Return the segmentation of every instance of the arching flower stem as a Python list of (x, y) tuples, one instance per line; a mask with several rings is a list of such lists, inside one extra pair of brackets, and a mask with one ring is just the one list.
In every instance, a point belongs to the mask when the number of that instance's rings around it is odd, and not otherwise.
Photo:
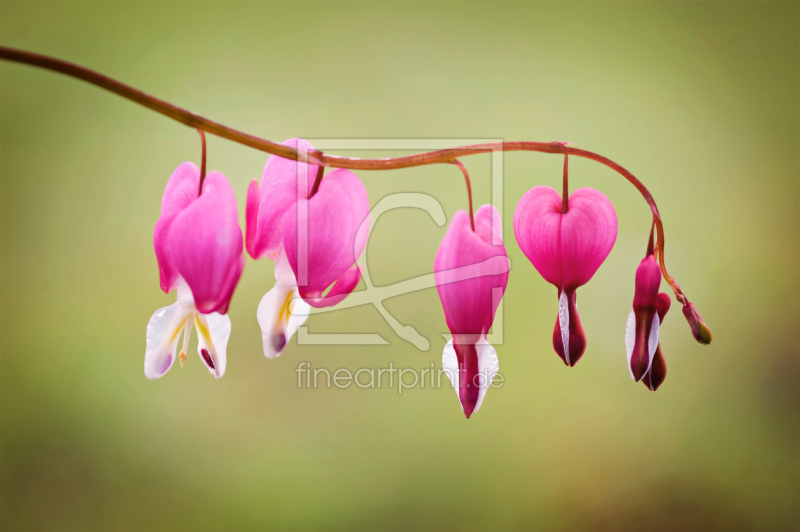
[(313, 197), (318, 191), (322, 181), (324, 174), (325, 168), (322, 164), (318, 168), (314, 183), (310, 192), (309, 193), (309, 198)]
[(203, 183), (205, 179), (206, 175), (206, 169), (207, 153), (205, 133), (202, 129), (197, 129), (201, 139), (201, 159), (200, 174), (198, 190), (198, 197), (202, 194)]
[(569, 210), (568, 203), (569, 195), (568, 172), (568, 155), (566, 154), (564, 155), (563, 176), (562, 202), (561, 211), (562, 214), (566, 214)]
[(619, 164), (603, 156), (586, 150), (570, 147), (564, 142), (501, 142), (472, 145), (433, 151), (404, 157), (376, 159), (363, 159), (326, 154), (320, 151), (302, 152), (291, 147), (239, 131), (186, 110), (94, 71), (72, 63), (42, 55), (6, 47), (0, 47), (0, 59), (35, 66), (77, 78), (103, 88), (186, 125), (249, 147), (285, 158), (322, 166), (358, 170), (385, 170), (405, 168), (440, 163), (451, 163), (462, 156), (499, 151), (528, 151), (569, 155), (586, 158), (607, 166), (621, 175), (637, 188), (652, 210), (657, 236), (657, 254), (662, 275), (675, 294), (677, 300), (687, 307), (689, 302), (682, 290), (667, 272), (664, 259), (665, 240), (662, 220), (654, 199), (643, 183)]
[(647, 247), (646, 254), (645, 256), (649, 256), (654, 254), (654, 231), (655, 223), (651, 224), (651, 229), (650, 233)]
[(464, 177), (466, 187), (468, 196), (469, 211), (469, 216), (470, 220), (471, 228), (474, 233), (475, 230), (474, 218), (473, 209), (473, 201), (472, 196), (471, 183), (468, 172), (465, 166), (462, 162), (457, 159), (455, 159), (449, 162), (458, 167), (461, 171)]

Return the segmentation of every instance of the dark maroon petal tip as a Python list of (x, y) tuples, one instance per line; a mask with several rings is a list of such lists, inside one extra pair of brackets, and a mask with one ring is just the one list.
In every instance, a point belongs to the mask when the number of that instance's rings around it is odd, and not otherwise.
[(201, 355), (203, 359), (207, 366), (216, 371), (216, 368), (208, 350), (206, 349), (201, 349)]
[(282, 332), (272, 337), (272, 348), (278, 353), (282, 352), (285, 347), (287, 342), (286, 335)]
[(665, 360), (659, 345), (653, 359), (652, 366), (642, 379), (643, 384), (652, 391), (656, 391), (665, 380), (667, 371)]
[(580, 360), (585, 351), (587, 342), (585, 334), (581, 324), (576, 305), (576, 293), (574, 289), (565, 291), (568, 303), (569, 335), (568, 345), (569, 357), (565, 356), (564, 343), (562, 336), (559, 316), (557, 316), (553, 333), (552, 339), (554, 350), (567, 366), (572, 367)]
[(454, 346), (458, 360), (459, 374), (459, 398), (466, 418), (469, 419), (476, 407), (479, 397), (480, 389), (476, 377), (479, 371), (477, 348), (474, 344), (459, 344), (454, 342)]

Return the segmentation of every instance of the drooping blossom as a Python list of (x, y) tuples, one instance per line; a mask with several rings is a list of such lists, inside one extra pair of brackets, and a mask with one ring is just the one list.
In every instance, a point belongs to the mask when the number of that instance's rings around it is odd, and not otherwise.
[(661, 270), (654, 255), (653, 236), (652, 231), (646, 255), (637, 268), (635, 276), (635, 289), (633, 303), (633, 310), (629, 316), (626, 331), (626, 347), (628, 354), (629, 369), (634, 380), (638, 381), (649, 371), (659, 345), (660, 316), (659, 307), (664, 310), (663, 315), (665, 315), (670, 303), (663, 303), (663, 297), (659, 292), (661, 280)]
[[(283, 220), (288, 210), (300, 199), (307, 199), (312, 188), (319, 166), (280, 157), (276, 155), (271, 155), (264, 166), (260, 187), (257, 178), (251, 182), (248, 189), (246, 208), (246, 249), (253, 259), (260, 259), (263, 255), (275, 261), (283, 246)], [(311, 143), (303, 139), (292, 138), (281, 144), (306, 153), (314, 149)]]
[(370, 211), (369, 200), (364, 186), (355, 174), (345, 169), (337, 169), (330, 172), (322, 181), (317, 193), (308, 199), (301, 199), (287, 213), (284, 225), (284, 245), (288, 261), (298, 281), (300, 296), (310, 305), (318, 308), (332, 306), (340, 302), (354, 290), (360, 279), (360, 269), (356, 262), (366, 246), (369, 233)]
[[(260, 184), (254, 179), (248, 190), (246, 214), (247, 227), (246, 246), (249, 254), (255, 259), (266, 256), (275, 260), (276, 285), (261, 299), (257, 314), (262, 331), (264, 353), (269, 359), (279, 355), (292, 335), (307, 318), (311, 306), (322, 307), (334, 305), (350, 294), (360, 280), (360, 271), (356, 263), (366, 244), (369, 227), (369, 201), (364, 186), (355, 174), (345, 169), (332, 170), (322, 181), (315, 195), (311, 195), (319, 166), (271, 155), (266, 163)], [(313, 150), (313, 145), (302, 139), (291, 139), (282, 143), (305, 152)]]
[(613, 206), (606, 196), (592, 188), (579, 188), (570, 195), (567, 203), (568, 209), (562, 213), (562, 196), (555, 190), (546, 186), (537, 186), (528, 191), (518, 202), (514, 216), (514, 230), (517, 241), (523, 252), (543, 278), (557, 288), (559, 305), (552, 339), (555, 350), (567, 366), (574, 366), (584, 353), (586, 346), (586, 338), (578, 315), (576, 303), (576, 290), (590, 280), (612, 249), (617, 235), (617, 219)]
[(204, 178), (202, 194), (198, 195), (200, 172), (192, 162), (184, 162), (174, 171), (166, 186), (162, 201), (161, 214), (154, 231), (154, 246), (159, 267), (161, 289), (167, 293), (177, 289), (177, 302), (156, 311), (148, 323), (146, 335), (145, 373), (148, 378), (155, 379), (164, 375), (174, 363), (179, 336), (183, 331), (183, 347), (180, 353), (182, 364), (185, 359), (191, 329), (193, 322), (198, 333), (198, 354), (214, 377), (219, 378), (224, 374), (226, 366), (226, 348), (231, 329), (230, 319), (226, 316), (232, 295), (240, 277), (244, 262), (242, 233), (238, 223), (235, 196), (227, 178), (219, 172), (211, 172)]
[[(645, 386), (652, 391), (656, 391), (665, 379), (667, 370), (665, 361), (659, 342), (648, 370), (641, 379)], [(626, 348), (628, 352), (628, 362), (630, 367), (631, 357), (635, 342), (635, 314), (632, 312), (628, 320), (628, 325), (626, 331)], [(662, 292), (658, 294), (657, 313), (660, 325), (662, 324), (671, 304), (670, 298), (668, 294)]]
[(496, 351), (488, 342), (486, 337), (493, 323), (495, 312), (504, 293), (508, 281), (509, 261), (501, 238), (502, 230), (500, 216), (492, 205), (482, 205), (474, 216), (475, 230), (471, 228), (469, 215), (463, 210), (458, 211), (452, 219), (435, 257), (434, 268), (437, 289), (444, 311), (447, 325), (453, 337), (445, 346), (443, 354), (443, 369), (450, 379), (458, 395), (463, 411), (467, 418), (480, 409), (487, 390), (499, 368)]

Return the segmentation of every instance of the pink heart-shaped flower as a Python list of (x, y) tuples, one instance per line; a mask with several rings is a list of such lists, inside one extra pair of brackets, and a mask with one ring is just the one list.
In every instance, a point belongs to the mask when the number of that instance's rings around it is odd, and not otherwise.
[(537, 186), (527, 192), (518, 202), (514, 217), (514, 231), (520, 248), (541, 275), (559, 290), (559, 311), (553, 334), (554, 349), (568, 366), (573, 366), (585, 351), (586, 341), (576, 307), (576, 289), (589, 281), (613, 248), (617, 234), (617, 219), (613, 206), (606, 196), (592, 188), (581, 188), (574, 191), (569, 198), (567, 212), (562, 213), (562, 197), (556, 190), (546, 186)]
[[(365, 248), (369, 232), (369, 222), (370, 207), (366, 190), (358, 177), (347, 169), (336, 169), (328, 174), (322, 181), (318, 191), (312, 198), (299, 200), (287, 210), (283, 224), (283, 245), (289, 262), (297, 280), (300, 296), (310, 305), (316, 307), (332, 306), (344, 299), (358, 284), (360, 273), (356, 261)], [(323, 294), (330, 287), (330, 292)]]

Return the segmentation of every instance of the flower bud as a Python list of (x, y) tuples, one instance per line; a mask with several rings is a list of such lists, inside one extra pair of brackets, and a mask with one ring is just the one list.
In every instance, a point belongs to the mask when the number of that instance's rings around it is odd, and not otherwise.
[(683, 313), (692, 331), (692, 333), (697, 342), (706, 345), (710, 344), (712, 340), (712, 334), (710, 330), (704, 322), (698, 312), (694, 304), (687, 302), (683, 307)]
[(626, 346), (628, 353), (629, 368), (633, 379), (638, 382), (649, 370), (658, 345), (659, 327), (660, 323), (658, 315), (659, 289), (661, 278), (661, 271), (653, 255), (649, 253), (641, 262), (637, 269), (635, 277), (635, 292), (633, 302), (633, 309), (629, 317), (626, 333)]

